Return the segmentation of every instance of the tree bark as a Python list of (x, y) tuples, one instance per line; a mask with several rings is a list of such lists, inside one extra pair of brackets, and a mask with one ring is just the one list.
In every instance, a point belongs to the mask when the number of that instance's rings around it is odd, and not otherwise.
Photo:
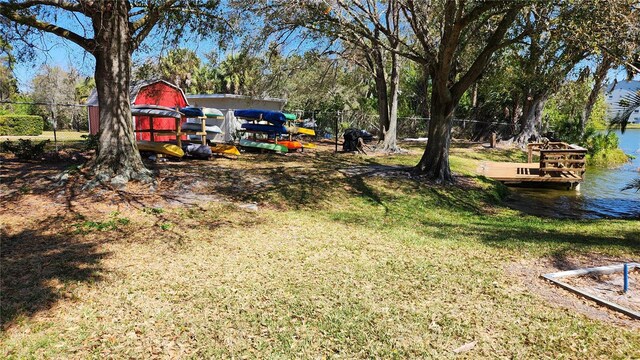
[(109, 6), (111, 11), (100, 12), (93, 21), (98, 46), (94, 52), (96, 63), (95, 71), (96, 89), (99, 101), (100, 131), (97, 154), (92, 164), (92, 171), (96, 181), (104, 183), (108, 181), (116, 185), (122, 185), (131, 180), (138, 180), (146, 182), (151, 181), (151, 172), (144, 167), (135, 140), (133, 130), (130, 101), (131, 57), (132, 47), (128, 23), (128, 7), (125, 1), (116, 1), (104, 6)]
[(585, 129), (594, 107), (601, 90), (608, 71), (612, 64), (613, 60), (609, 55), (603, 55), (603, 59), (601, 61), (598, 65), (594, 74), (594, 84), (587, 99), (587, 101), (583, 110), (580, 118), (581, 122), (581, 134), (584, 134)]
[(379, 135), (381, 141), (385, 138), (385, 133), (389, 127), (389, 104), (387, 88), (387, 84), (384, 61), (382, 54), (382, 50), (378, 48), (379, 49), (374, 50), (374, 54), (375, 80), (376, 87), (377, 105), (379, 117)]
[(397, 130), (398, 108), (399, 65), (398, 56), (396, 53), (391, 53), (391, 69), (389, 89), (390, 93), (388, 127), (384, 135), (384, 141), (382, 149), (383, 152), (397, 152), (399, 149), (397, 145)]
[(521, 129), (518, 135), (515, 137), (514, 142), (521, 145), (525, 145), (532, 140), (536, 140), (540, 138), (539, 127), (541, 123), (543, 111), (547, 98), (545, 95), (534, 95), (526, 107), (526, 111), (523, 115), (521, 122)]
[(449, 162), (449, 151), (451, 139), (451, 131), (454, 106), (455, 103), (449, 90), (445, 85), (438, 86), (437, 82), (447, 81), (444, 79), (440, 79), (436, 76), (433, 76), (434, 86), (432, 87), (431, 106), (431, 117), (429, 123), (428, 142), (422, 157), (415, 170), (418, 174), (425, 175), (438, 183), (452, 183), (454, 179), (451, 172)]

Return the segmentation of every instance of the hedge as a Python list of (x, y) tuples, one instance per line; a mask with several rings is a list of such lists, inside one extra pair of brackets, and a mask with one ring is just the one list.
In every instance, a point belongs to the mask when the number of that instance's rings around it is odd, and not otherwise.
[(44, 123), (42, 117), (31, 115), (0, 115), (0, 135), (17, 135), (36, 136), (42, 134)]

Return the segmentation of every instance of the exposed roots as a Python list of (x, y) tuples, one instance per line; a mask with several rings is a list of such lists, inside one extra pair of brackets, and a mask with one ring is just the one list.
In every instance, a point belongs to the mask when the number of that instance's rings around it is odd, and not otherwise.
[(135, 181), (146, 184), (150, 184), (155, 187), (156, 181), (151, 170), (144, 167), (144, 165), (135, 165), (127, 163), (120, 163), (106, 162), (98, 163), (95, 159), (87, 163), (86, 167), (89, 169), (88, 173), (91, 180), (84, 185), (82, 189), (92, 189), (99, 185), (105, 185), (120, 188), (124, 186), (130, 181)]

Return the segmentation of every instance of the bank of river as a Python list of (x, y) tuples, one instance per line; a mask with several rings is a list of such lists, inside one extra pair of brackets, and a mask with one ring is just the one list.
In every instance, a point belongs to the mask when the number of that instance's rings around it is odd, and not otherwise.
[(625, 153), (636, 156), (632, 161), (618, 168), (608, 169), (588, 168), (584, 180), (579, 191), (573, 191), (549, 189), (512, 188), (512, 193), (506, 202), (511, 206), (533, 214), (561, 218), (571, 217), (584, 218), (635, 218), (640, 219), (640, 193), (633, 190), (620, 191), (633, 179), (640, 177), (640, 129), (629, 129), (623, 134), (618, 133), (620, 140), (620, 147)]

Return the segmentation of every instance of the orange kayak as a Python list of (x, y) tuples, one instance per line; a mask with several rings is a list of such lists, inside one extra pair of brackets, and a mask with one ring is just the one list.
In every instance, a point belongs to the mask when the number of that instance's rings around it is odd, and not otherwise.
[[(285, 146), (288, 150), (293, 151), (298, 150), (303, 148), (303, 144), (297, 141), (282, 140), (278, 140), (277, 144), (280, 145)], [(266, 142), (273, 143), (274, 143), (273, 139)]]
[(281, 140), (283, 141), (278, 141), (278, 144), (282, 145), (286, 147), (291, 151), (291, 150), (295, 150), (302, 149), (302, 145), (300, 142), (296, 141)]

